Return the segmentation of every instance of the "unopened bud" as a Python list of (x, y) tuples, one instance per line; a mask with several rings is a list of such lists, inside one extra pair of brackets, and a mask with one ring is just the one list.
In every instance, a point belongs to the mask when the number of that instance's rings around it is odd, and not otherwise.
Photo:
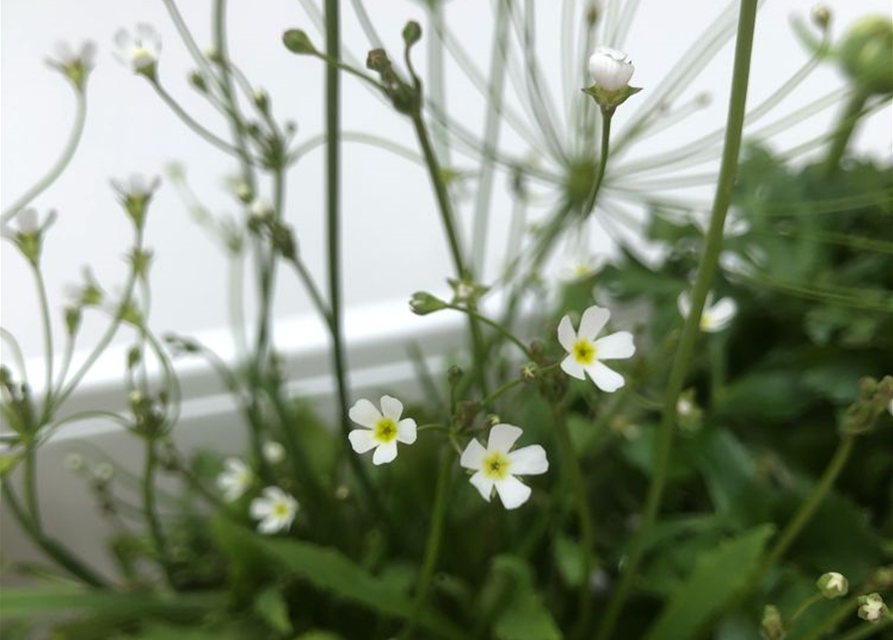
[(78, 331), (81, 325), (82, 315), (80, 308), (76, 306), (69, 306), (64, 309), (65, 324), (69, 336), (74, 336)]
[(780, 611), (776, 606), (771, 604), (765, 606), (761, 623), (760, 633), (762, 640), (782, 640), (785, 636), (785, 632)]
[(426, 292), (415, 292), (409, 303), (412, 311), (418, 315), (424, 315), (444, 309), (448, 306), (444, 301)]
[(254, 91), (253, 98), (254, 103), (262, 112), (266, 113), (268, 109), (269, 105), (269, 97), (266, 91), (262, 89), (257, 89)]
[(377, 48), (369, 51), (366, 62), (366, 67), (371, 70), (381, 73), (391, 69), (391, 63), (385, 50), (380, 48)]
[(871, 622), (878, 622), (887, 612), (887, 607), (879, 593), (875, 592), (867, 595), (859, 596), (858, 601), (859, 602), (858, 615), (862, 619)]
[(192, 86), (199, 92), (204, 93), (207, 91), (207, 85), (204, 76), (200, 72), (196, 71), (192, 71), (189, 75), (189, 81)]
[(811, 17), (814, 23), (822, 30), (827, 30), (830, 25), (832, 15), (829, 7), (823, 4), (814, 5), (811, 11)]
[(406, 47), (411, 47), (421, 39), (422, 35), (422, 29), (419, 23), (415, 21), (409, 21), (404, 28), (402, 34)]
[(817, 586), (824, 597), (828, 599), (833, 599), (845, 596), (848, 592), (849, 583), (843, 575), (837, 572), (829, 572), (822, 575), (817, 582)]
[(304, 54), (315, 54), (317, 51), (305, 31), (298, 29), (290, 29), (285, 32), (282, 39), (285, 46), (290, 52), (301, 55)]

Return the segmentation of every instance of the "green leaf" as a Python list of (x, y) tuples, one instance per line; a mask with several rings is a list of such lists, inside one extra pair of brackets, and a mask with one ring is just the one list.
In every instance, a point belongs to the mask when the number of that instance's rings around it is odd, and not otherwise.
[(226, 602), (226, 594), (217, 592), (197, 593), (188, 594), (180, 593), (123, 593), (104, 590), (63, 587), (41, 588), (3, 589), (3, 612), (4, 618), (28, 617), (44, 613), (74, 610), (79, 612), (110, 613), (125, 615), (147, 614), (191, 611), (200, 612), (220, 606)]
[(297, 577), (319, 588), (355, 602), (387, 616), (408, 619), (416, 615), (417, 624), (442, 637), (461, 639), (466, 636), (452, 622), (435, 611), (424, 608), (416, 613), (414, 601), (408, 596), (394, 589), (391, 583), (374, 576), (335, 549), (292, 539), (266, 539), (247, 529), (238, 527), (225, 520), (219, 519), (213, 523), (219, 538), (225, 538), (234, 548), (256, 556), (260, 554), (275, 562), (280, 579), (285, 574)]
[(493, 560), (493, 570), (506, 576), (510, 585), (511, 593), (505, 605), (497, 615), (494, 622), (494, 634), (500, 640), (562, 640), (562, 635), (550, 613), (535, 590), (533, 574), (529, 566), (523, 559), (512, 556), (500, 556)]
[(260, 618), (266, 622), (273, 629), (282, 634), (292, 633), (293, 629), (289, 616), (287, 604), (280, 590), (276, 588), (270, 588), (261, 592), (254, 601), (254, 610)]
[(686, 640), (695, 636), (700, 627), (707, 622), (743, 587), (756, 567), (756, 562), (762, 553), (764, 546), (774, 530), (774, 526), (766, 524), (755, 528), (722, 543), (712, 550), (704, 553), (687, 579), (676, 591), (647, 635), (645, 640)]

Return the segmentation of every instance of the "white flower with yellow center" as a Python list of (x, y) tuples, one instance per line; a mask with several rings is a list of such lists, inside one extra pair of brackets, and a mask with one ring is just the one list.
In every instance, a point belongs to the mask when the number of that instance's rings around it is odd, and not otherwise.
[(250, 514), (253, 519), (260, 520), (257, 528), (260, 533), (270, 534), (289, 529), (295, 518), (299, 505), (296, 499), (278, 487), (271, 486), (264, 489), (261, 496), (254, 499), (250, 505)]
[(549, 467), (545, 451), (540, 445), (530, 445), (514, 451), (509, 451), (523, 432), (519, 427), (506, 424), (496, 424), (490, 431), (486, 449), (475, 438), (470, 441), (461, 456), (460, 461), (461, 466), (476, 471), (469, 480), (486, 501), (490, 501), (494, 487), (506, 509), (515, 509), (527, 501), (532, 490), (515, 477), (519, 475), (536, 475), (546, 473)]
[(253, 482), (254, 475), (250, 468), (240, 459), (231, 457), (224, 460), (224, 471), (219, 474), (216, 479), (216, 486), (223, 494), (225, 500), (231, 502), (237, 500), (246, 492)]
[(607, 323), (610, 317), (610, 310), (593, 305), (583, 312), (578, 331), (574, 330), (570, 317), (566, 315), (561, 319), (558, 328), (558, 340), (562, 347), (569, 353), (560, 366), (566, 374), (584, 381), (587, 374), (600, 389), (607, 392), (614, 392), (626, 383), (620, 374), (603, 364), (603, 360), (630, 358), (635, 352), (632, 334), (627, 331), (617, 332), (595, 340), (598, 334)]
[(119, 29), (114, 36), (114, 42), (118, 50), (115, 54), (119, 61), (137, 71), (145, 70), (156, 64), (161, 50), (161, 40), (159, 35), (153, 27), (145, 23), (136, 24), (135, 32), (131, 33), (125, 29)]
[(397, 455), (397, 442), (412, 444), (417, 440), (416, 423), (412, 418), (401, 419), (403, 404), (395, 398), (385, 395), (380, 400), (381, 412), (367, 399), (359, 399), (349, 411), (350, 419), (365, 428), (351, 430), (348, 436), (355, 453), (363, 454), (375, 448), (373, 463), (379, 465), (393, 461)]
[[(702, 331), (710, 333), (718, 332), (726, 328), (732, 321), (737, 313), (737, 303), (731, 298), (722, 298), (714, 304), (712, 291), (707, 297), (700, 321), (700, 327)], [(686, 319), (691, 309), (691, 302), (689, 293), (685, 291), (679, 295), (677, 302), (680, 313)]]

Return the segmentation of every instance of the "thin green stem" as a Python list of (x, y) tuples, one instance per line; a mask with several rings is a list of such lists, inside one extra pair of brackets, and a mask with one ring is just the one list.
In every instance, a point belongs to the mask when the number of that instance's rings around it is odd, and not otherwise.
[(832, 143), (825, 161), (824, 170), (826, 175), (831, 175), (837, 170), (862, 113), (870, 96), (868, 92), (863, 90), (859, 90), (851, 95), (832, 138)]
[(167, 545), (164, 532), (158, 517), (155, 492), (155, 474), (158, 462), (155, 447), (156, 441), (150, 436), (146, 441), (146, 455), (144, 471), (142, 478), (142, 488), (143, 508), (159, 563), (164, 570), (170, 583), (171, 579), (170, 564), (167, 553)]
[[(343, 442), (352, 470), (379, 513), (385, 515), (369, 477), (358, 456), (352, 455), (347, 437), (351, 429), (349, 414), (349, 389), (347, 377), (343, 332), (343, 320), (341, 278), (340, 159), (341, 101), (339, 67), (329, 63), (326, 67), (325, 86), (326, 132), (327, 244), (329, 299), (329, 308), (331, 315), (332, 358), (337, 386)], [(326, 53), (331, 60), (340, 59), (340, 0), (325, 0)]]
[(60, 156), (45, 175), (36, 183), (4, 210), (0, 216), (1, 223), (6, 223), (56, 181), (68, 165), (73, 157), (81, 140), (86, 120), (87, 106), (85, 91), (76, 90), (76, 111), (74, 123), (67, 142)]
[(723, 155), (708, 233), (692, 295), (692, 307), (684, 325), (666, 389), (662, 415), (657, 437), (655, 465), (639, 528), (632, 542), (622, 572), (620, 581), (600, 622), (596, 639), (603, 640), (610, 638), (633, 583), (649, 536), (658, 514), (667, 480), (673, 442), (673, 432), (677, 422), (677, 402), (684, 385), (700, 329), (699, 324), (722, 246), (724, 221), (730, 204), (737, 171), (743, 128), (757, 5), (759, 0), (741, 0), (729, 110)]
[(810, 608), (815, 604), (824, 600), (823, 594), (819, 592), (812, 595), (804, 600), (791, 615), (789, 619), (789, 624), (792, 624)]
[(452, 309), (464, 313), (474, 320), (479, 321), (489, 326), (494, 329), (504, 337), (515, 344), (530, 360), (535, 360), (535, 356), (531, 350), (521, 339), (516, 336), (501, 324), (479, 313), (475, 310), (461, 306), (447, 303), (446, 308)]
[(579, 461), (575, 453), (566, 418), (564, 406), (553, 407), (553, 417), (566, 472), (573, 491), (579, 526), (580, 544), (582, 551), (582, 577), (578, 599), (577, 621), (572, 637), (582, 637), (588, 627), (591, 616), (589, 577), (594, 566), (593, 555), (594, 537), (592, 519), (587, 498), (587, 493)]
[(25, 444), (24, 477), (24, 483), (25, 497), (31, 517), (37, 530), (42, 532), (42, 520), (39, 503), (39, 498), (37, 490), (37, 456), (36, 458), (37, 442), (30, 438)]
[(72, 575), (91, 587), (100, 588), (107, 586), (106, 580), (70, 552), (66, 547), (42, 533), (27, 516), (8, 481), (3, 481), (0, 486), (5, 503), (21, 528), (31, 536), (32, 541), (60, 566), (66, 570)]
[(603, 109), (603, 124), (601, 132), (601, 144), (598, 168), (593, 186), (582, 211), (582, 217), (588, 216), (594, 209), (601, 186), (604, 178), (609, 154), (611, 122), (613, 116), (613, 112), (605, 112)]
[(413, 614), (399, 636), (400, 640), (406, 640), (411, 637), (417, 622), (418, 616), (426, 601), (428, 593), (436, 567), (442, 539), (447, 505), (447, 495), (455, 454), (452, 449), (446, 449), (439, 471), (432, 510), (432, 518), (426, 545), (424, 560), (418, 581)]
[(315, 308), (331, 331), (335, 329), (334, 320), (332, 313), (325, 300), (322, 293), (304, 263), (298, 255), (294, 259), (289, 261), (294, 268), (308, 293)]
[(888, 616), (884, 620), (873, 623), (865, 623), (855, 628), (838, 638), (838, 640), (862, 640), (870, 637), (893, 625), (893, 617)]
[(28, 374), (23, 353), (21, 347), (13, 334), (6, 329), (0, 327), (0, 339), (8, 344), (12, 352), (12, 356), (18, 367), (23, 383), (29, 386)]
[(34, 274), (37, 287), (44, 344), (45, 375), (44, 390), (44, 406), (40, 423), (45, 422), (48, 418), (48, 413), (52, 404), (53, 391), (54, 347), (54, 341), (46, 287), (41, 268), (37, 263), (28, 261)]
[(241, 157), (240, 152), (227, 142), (214, 134), (208, 130), (193, 118), (162, 86), (159, 82), (151, 82), (151, 84), (163, 101), (174, 113), (181, 121), (200, 137), (212, 145), (225, 152), (236, 157)]

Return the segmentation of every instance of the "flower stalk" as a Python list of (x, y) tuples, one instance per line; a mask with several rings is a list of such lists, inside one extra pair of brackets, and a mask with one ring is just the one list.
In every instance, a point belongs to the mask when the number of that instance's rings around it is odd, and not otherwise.
[(691, 310), (685, 321), (666, 389), (657, 439), (655, 465), (639, 528), (633, 540), (617, 587), (599, 624), (596, 640), (606, 640), (611, 637), (618, 618), (630, 591), (645, 549), (645, 543), (657, 518), (667, 480), (673, 444), (673, 432), (677, 422), (677, 400), (683, 389), (696, 342), (700, 331), (700, 320), (711, 285), (723, 242), (723, 230), (736, 176), (741, 145), (758, 0), (742, 0), (740, 5), (730, 101), (722, 160), (704, 251), (698, 269), (691, 302)]

